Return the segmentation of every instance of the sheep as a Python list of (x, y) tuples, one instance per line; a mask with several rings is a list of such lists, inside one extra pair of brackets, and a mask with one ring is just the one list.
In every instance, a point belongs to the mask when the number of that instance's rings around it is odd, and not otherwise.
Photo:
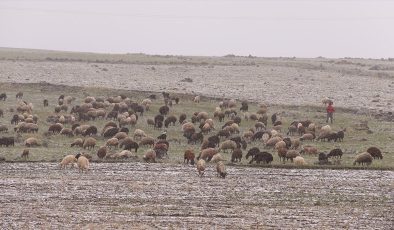
[(124, 145), (124, 150), (129, 150), (134, 149), (136, 153), (137, 152), (139, 147), (138, 143), (134, 141), (129, 137), (128, 137), (124, 139), (120, 142), (119, 148), (120, 147), (121, 149)]
[(306, 133), (302, 135), (299, 139), (301, 141), (303, 141), (308, 140), (313, 141), (315, 137), (312, 133)]
[(212, 127), (211, 126), (210, 124), (206, 123), (205, 123), (201, 129), (204, 134), (205, 132), (205, 134), (210, 132)]
[(73, 131), (69, 128), (64, 128), (60, 131), (60, 135), (64, 135), (70, 137), (74, 136)]
[(211, 162), (216, 163), (220, 161), (225, 161), (225, 160), (221, 154), (219, 153), (218, 153), (214, 155), (210, 161)]
[(382, 159), (383, 159), (382, 153), (381, 153), (380, 149), (379, 149), (376, 147), (369, 147), (367, 150), (368, 153), (372, 155), (371, 156), (375, 159), (375, 158)]
[(109, 148), (115, 147), (116, 148), (118, 147), (119, 141), (117, 138), (111, 138), (106, 141), (106, 146)]
[(113, 137), (119, 132), (119, 128), (115, 127), (107, 127), (102, 134), (103, 137), (105, 138), (109, 138)]
[(235, 142), (231, 140), (227, 140), (225, 141), (220, 144), (219, 151), (223, 150), (223, 152), (226, 152), (227, 149), (230, 149), (232, 151), (237, 148), (237, 146), (236, 142)]
[(168, 114), (170, 109), (168, 106), (164, 105), (165, 106), (161, 106), (159, 109), (159, 111), (160, 115), (164, 115), (163, 116)]
[(127, 134), (126, 132), (119, 131), (121, 132), (119, 132), (113, 137), (116, 138), (119, 140), (121, 140), (129, 136)]
[(318, 158), (319, 164), (328, 164), (329, 162), (328, 163), (328, 158), (326, 154), (324, 152), (320, 152)]
[(77, 159), (77, 164), (80, 172), (86, 171), (86, 173), (89, 169), (89, 161), (87, 157), (82, 155), (83, 154), (79, 153), (74, 157)]
[(31, 137), (25, 140), (25, 146), (29, 147), (40, 146), (39, 142), (36, 138), (32, 137)]
[(311, 155), (314, 154), (312, 155), (317, 155), (318, 151), (318, 149), (316, 147), (312, 146), (304, 146), (302, 150), (301, 149), (300, 154), (304, 154), (303, 153)]
[(134, 139), (138, 140), (137, 139), (137, 136), (140, 141), (142, 138), (147, 136), (145, 132), (144, 131), (140, 129), (136, 129), (134, 132)]
[(21, 155), (21, 158), (25, 159), (26, 161), (29, 156), (29, 149), (24, 149)]
[(291, 149), (296, 149), (294, 150), (298, 149), (298, 148), (301, 144), (301, 143), (299, 139), (295, 139), (291, 140)]
[(172, 123), (175, 127), (175, 124), (177, 120), (177, 118), (173, 115), (171, 115), (167, 117), (164, 122), (165, 127), (168, 128), (168, 126)]
[(220, 161), (218, 162), (217, 163), (216, 167), (217, 171), (217, 176), (220, 177), (225, 178), (227, 174), (227, 172), (226, 172), (224, 163), (222, 161)]
[(187, 149), (186, 151), (185, 149), (184, 156), (184, 163), (189, 164), (189, 162), (190, 160), (190, 164), (193, 165), (194, 165), (195, 162), (194, 161), (195, 155), (192, 149)]
[(8, 129), (6, 125), (0, 125), (0, 132), (8, 132)]
[(331, 150), (327, 156), (329, 159), (330, 157), (339, 158), (337, 157), (341, 158), (343, 154), (342, 150), (338, 148)]
[(186, 120), (187, 116), (185, 113), (181, 113), (179, 116), (179, 123), (181, 124)]
[(156, 152), (154, 150), (150, 149), (146, 151), (143, 158), (145, 161), (146, 162), (151, 162), (155, 163), (156, 161), (155, 162), (156, 156)]
[(236, 148), (235, 150), (234, 148), (231, 158), (231, 162), (241, 162), (242, 156), (242, 150), (240, 148)]
[(294, 125), (290, 125), (288, 128), (287, 136), (288, 135), (294, 135), (297, 131), (297, 127)]
[(202, 150), (197, 158), (197, 160), (198, 160), (202, 159), (206, 161), (210, 161), (214, 155), (218, 153), (218, 150), (214, 148), (209, 148)]
[(370, 153), (366, 152), (362, 153), (356, 156), (356, 158), (353, 164), (354, 165), (356, 165), (356, 162), (359, 166), (360, 164), (362, 165), (366, 164), (368, 166), (372, 163), (373, 159), (373, 158)]
[[(276, 144), (277, 143), (283, 140), (279, 137), (273, 137), (271, 138), (270, 139), (266, 141), (265, 146), (268, 147), (274, 147)], [(286, 145), (285, 143), (284, 145)]]
[(195, 96), (193, 100), (193, 102), (198, 103), (200, 103), (200, 96)]
[(153, 147), (155, 141), (153, 137), (143, 137), (139, 143), (139, 146), (149, 146)]
[(281, 148), (277, 149), (277, 151), (280, 162), (283, 158), (283, 163), (285, 163), (286, 156), (288, 149), (286, 148)]
[(322, 127), (321, 126), (320, 133), (326, 133), (327, 134), (332, 132), (332, 130), (330, 126), (331, 125), (326, 125)]
[(287, 146), (286, 142), (282, 140), (276, 143), (274, 148), (277, 150), (281, 148), (286, 148)]
[(107, 147), (105, 146), (103, 146), (99, 148), (97, 152), (97, 154), (98, 158), (103, 159), (107, 154)]
[(48, 128), (48, 132), (52, 132), (53, 134), (57, 133), (60, 133), (63, 128), (63, 125), (58, 123), (54, 124), (53, 124)]
[(66, 156), (62, 159), (62, 160), (60, 164), (60, 168), (62, 169), (66, 169), (67, 168), (66, 166), (70, 164), (71, 164), (71, 168), (73, 167), (75, 162), (77, 162), (77, 159), (75, 155), (68, 155)]
[(78, 138), (76, 139), (71, 143), (71, 147), (76, 146), (83, 147), (84, 140), (82, 138)]
[[(250, 160), (249, 164), (253, 163), (253, 161), (256, 161), (257, 164), (260, 164), (260, 162), (263, 162), (267, 164), (271, 163), (273, 161), (273, 157), (272, 154), (271, 154), (267, 152), (258, 152), (253, 155), (251, 160)], [(249, 152), (248, 153), (249, 155)]]
[(301, 155), (297, 152), (299, 151), (293, 150), (288, 150), (286, 154), (286, 162), (289, 158), (290, 159), (292, 163), (293, 161), (293, 159), (298, 156), (299, 156)]
[(206, 167), (206, 163), (204, 159), (199, 159), (197, 163), (197, 170), (200, 177), (202, 177), (204, 173)]
[(96, 139), (92, 138), (94, 137), (90, 137), (86, 139), (85, 140), (82, 147), (85, 149), (87, 148), (88, 150), (90, 149), (94, 149), (94, 148), (96, 144)]
[(303, 157), (299, 156), (298, 156), (294, 158), (294, 164), (300, 166), (306, 165), (306, 163)]

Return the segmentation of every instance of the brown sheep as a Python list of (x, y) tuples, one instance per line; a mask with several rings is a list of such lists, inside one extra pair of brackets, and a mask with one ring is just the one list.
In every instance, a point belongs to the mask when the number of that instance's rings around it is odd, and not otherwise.
[(282, 140), (278, 142), (275, 144), (275, 149), (277, 150), (281, 148), (286, 148), (287, 147), (286, 142), (285, 142)]
[(77, 159), (77, 164), (80, 172), (86, 171), (86, 173), (89, 169), (89, 162), (88, 158), (79, 153), (74, 157)]
[(189, 162), (190, 160), (190, 164), (193, 165), (194, 165), (195, 162), (194, 161), (195, 155), (192, 149), (187, 149), (186, 151), (185, 149), (184, 156), (184, 163), (189, 164)]
[(298, 156), (299, 156), (301, 155), (297, 152), (299, 151), (293, 150), (288, 150), (286, 154), (286, 160), (290, 159), (292, 163), (293, 161), (293, 159)]
[(299, 139), (301, 141), (308, 140), (313, 141), (315, 137), (312, 133), (306, 133), (302, 135)]
[(197, 166), (197, 170), (200, 177), (202, 177), (204, 173), (206, 167), (206, 163), (205, 160), (201, 159), (199, 161), (198, 159)]
[(150, 149), (151, 150), (146, 151), (143, 158), (145, 161), (146, 162), (151, 162), (155, 163), (156, 161), (155, 162), (156, 156), (156, 152), (154, 150)]
[(217, 176), (220, 177), (225, 178), (227, 174), (227, 172), (226, 172), (224, 163), (222, 161), (220, 161), (218, 162), (217, 163), (216, 167), (217, 171)]
[(113, 137), (116, 138), (119, 140), (121, 140), (127, 137), (128, 137), (127, 133), (123, 132), (119, 132)]
[(90, 137), (86, 139), (85, 140), (83, 144), (83, 148), (85, 149), (87, 148), (88, 150), (93, 149), (94, 149), (95, 146), (97, 141), (92, 137)]
[(117, 148), (119, 144), (119, 140), (116, 138), (111, 138), (107, 140), (106, 145), (107, 147), (111, 149), (113, 147)]
[(140, 129), (136, 129), (134, 132), (134, 139), (137, 140), (137, 136), (141, 141), (142, 138), (147, 136), (145, 132), (144, 131)]
[(303, 157), (299, 156), (298, 156), (294, 158), (294, 161), (295, 165), (302, 166), (302, 165), (306, 165), (306, 163)]
[(85, 141), (81, 138), (79, 138), (75, 139), (71, 144), (71, 147), (76, 146), (83, 147), (83, 142)]
[(359, 166), (360, 164), (362, 165), (366, 164), (368, 166), (372, 163), (373, 159), (373, 158), (370, 153), (366, 152), (362, 153), (356, 156), (356, 158), (353, 164), (354, 165), (356, 165), (356, 162)]
[(227, 152), (225, 151), (229, 149), (232, 151), (237, 148), (237, 146), (236, 142), (235, 142), (231, 140), (227, 140), (225, 141), (220, 144), (219, 151), (223, 150), (223, 152)]
[(99, 148), (97, 152), (97, 154), (98, 158), (103, 159), (107, 154), (107, 147), (105, 146), (103, 146)]
[(216, 163), (220, 161), (225, 161), (224, 157), (219, 153), (216, 154), (212, 157), (211, 162)]
[(40, 146), (39, 142), (36, 138), (32, 137), (31, 137), (25, 140), (25, 146), (29, 147)]
[(367, 152), (370, 153), (373, 158), (383, 159), (383, 157), (381, 151), (381, 150), (376, 147), (371, 147), (367, 149)]
[(60, 135), (64, 135), (70, 137), (74, 136), (72, 129), (68, 128), (64, 128), (60, 131)]
[(318, 149), (316, 147), (312, 146), (304, 146), (302, 150), (300, 152), (301, 154), (305, 153), (306, 154), (313, 155), (317, 155), (318, 153)]
[(284, 163), (285, 162), (286, 156), (288, 149), (286, 148), (279, 148), (281, 149), (277, 149), (278, 157), (279, 155), (279, 158), (280, 162), (282, 158)]
[(60, 164), (60, 168), (62, 169), (66, 169), (66, 166), (70, 164), (71, 164), (71, 167), (73, 167), (75, 161), (76, 163), (77, 159), (75, 155), (68, 155), (66, 156), (62, 159), (62, 160)]
[(273, 137), (269, 139), (268, 139), (265, 144), (266, 147), (274, 147), (276, 144), (277, 143), (283, 140), (279, 137)]
[(202, 159), (206, 161), (210, 161), (214, 155), (218, 153), (218, 151), (214, 148), (209, 148), (202, 150), (197, 158), (197, 160), (198, 160)]
[(21, 155), (21, 159), (22, 158), (25, 160), (27, 160), (29, 156), (29, 149), (24, 149)]
[(231, 162), (241, 162), (242, 156), (242, 150), (240, 148), (236, 148), (235, 150), (234, 148), (231, 158)]
[(153, 137), (143, 137), (139, 143), (139, 146), (148, 146), (153, 147), (155, 143), (155, 141)]

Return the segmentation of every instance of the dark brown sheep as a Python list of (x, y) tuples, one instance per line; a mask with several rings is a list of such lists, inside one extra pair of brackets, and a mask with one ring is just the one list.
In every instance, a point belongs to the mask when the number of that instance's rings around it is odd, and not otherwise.
[(189, 161), (191, 165), (194, 165), (195, 162), (194, 161), (195, 155), (192, 149), (187, 149), (184, 153), (184, 163), (189, 164)]
[(381, 153), (380, 149), (379, 149), (376, 147), (369, 147), (367, 150), (368, 153), (372, 155), (371, 156), (375, 159), (377, 158), (379, 159), (383, 159), (382, 153)]
[(242, 156), (242, 150), (239, 148), (238, 148), (234, 149), (234, 150), (231, 157), (231, 162), (241, 162)]
[(373, 160), (373, 158), (370, 153), (366, 152), (362, 153), (356, 156), (356, 158), (353, 164), (354, 165), (356, 165), (356, 162), (359, 166), (360, 164), (362, 165), (366, 164), (367, 166), (371, 164)]

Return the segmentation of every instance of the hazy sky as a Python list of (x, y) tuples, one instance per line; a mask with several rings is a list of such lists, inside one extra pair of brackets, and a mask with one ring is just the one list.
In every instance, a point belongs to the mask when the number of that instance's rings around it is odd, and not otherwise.
[(85, 0), (50, 0), (44, 1), (0, 0), (0, 47), (8, 47), (117, 53), (133, 53), (222, 56), (227, 54), (265, 56), (328, 57), (362, 57), (381, 58), (394, 57), (394, 0), (262, 0), (258, 1), (244, 0), (223, 1), (217, 0), (145, 0), (141, 1), (133, 0), (128, 1), (104, 0), (93, 1)]

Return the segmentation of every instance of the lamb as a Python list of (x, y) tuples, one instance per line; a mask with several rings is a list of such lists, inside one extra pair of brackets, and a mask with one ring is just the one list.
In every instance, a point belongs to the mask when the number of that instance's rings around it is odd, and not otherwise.
[(199, 161), (198, 159), (197, 166), (197, 170), (199, 174), (200, 177), (202, 177), (204, 173), (206, 167), (206, 163), (204, 159), (200, 159)]
[(356, 165), (356, 162), (359, 166), (360, 164), (362, 165), (366, 164), (368, 166), (372, 163), (373, 159), (373, 158), (370, 153), (366, 152), (362, 153), (356, 156), (356, 158), (353, 164), (354, 165)]
[(195, 103), (200, 103), (200, 96), (195, 96), (193, 100)]
[(83, 142), (85, 141), (81, 138), (79, 138), (75, 139), (71, 144), (71, 148), (72, 147), (76, 146), (83, 147)]
[(107, 140), (106, 145), (108, 148), (112, 148), (113, 147), (117, 148), (119, 143), (119, 140), (116, 138), (111, 138)]
[(29, 149), (24, 149), (21, 155), (21, 158), (25, 159), (26, 161), (29, 156)]
[(94, 137), (90, 137), (86, 139), (85, 140), (82, 147), (85, 149), (87, 148), (88, 150), (90, 149), (94, 149), (94, 148), (96, 144), (96, 139), (92, 138)]
[(195, 155), (192, 149), (187, 149), (184, 153), (184, 163), (189, 164), (189, 162), (190, 160), (190, 164), (193, 165), (194, 165), (195, 162), (194, 161)]
[(105, 146), (103, 146), (99, 148), (97, 152), (97, 154), (98, 158), (103, 159), (107, 154), (107, 147)]
[(89, 162), (88, 158), (87, 158), (80, 153), (78, 153), (75, 157), (77, 160), (77, 164), (80, 172), (86, 171), (86, 173), (89, 169)]
[(301, 155), (297, 152), (299, 151), (293, 150), (288, 150), (286, 154), (286, 160), (290, 159), (291, 161), (292, 163), (293, 161), (293, 159)]
[(230, 149), (232, 151), (237, 148), (237, 146), (236, 142), (235, 142), (231, 140), (227, 140), (225, 141), (220, 144), (219, 151), (222, 150), (224, 151), (222, 152), (226, 152), (227, 149)]
[(226, 172), (224, 163), (222, 161), (220, 161), (218, 162), (217, 163), (216, 167), (217, 171), (217, 176), (220, 177), (225, 178), (227, 174), (227, 172)]
[(242, 150), (240, 148), (236, 148), (235, 150), (234, 148), (231, 158), (231, 162), (241, 162), (242, 156)]
[(375, 159), (375, 158), (382, 159), (383, 159), (382, 153), (381, 153), (380, 149), (379, 149), (376, 147), (369, 147), (367, 150), (368, 153), (372, 155), (371, 156)]
[(331, 150), (327, 156), (328, 158), (332, 157), (337, 158), (339, 157), (340, 159), (343, 154), (342, 150), (338, 148)]
[(71, 164), (71, 167), (73, 167), (74, 163), (77, 162), (77, 159), (75, 155), (68, 155), (66, 156), (62, 159), (62, 160), (60, 164), (60, 168), (62, 169), (66, 169), (67, 168), (66, 166), (70, 164)]
[(218, 153), (218, 151), (214, 148), (209, 148), (202, 150), (197, 158), (197, 160), (198, 160), (202, 159), (206, 161), (210, 161), (214, 155)]
[(32, 137), (31, 137), (25, 140), (25, 146), (29, 147), (40, 146), (39, 142), (36, 138)]
[(294, 161), (295, 165), (301, 166), (306, 165), (306, 163), (303, 157), (299, 156), (298, 156), (294, 158)]
[(147, 136), (145, 132), (144, 131), (140, 129), (136, 129), (134, 132), (134, 139), (138, 140), (137, 139), (137, 136), (140, 141), (142, 138)]
[(151, 162), (155, 163), (156, 161), (155, 162), (156, 156), (156, 152), (154, 150), (150, 149), (151, 150), (146, 151), (143, 158), (145, 161), (146, 162)]

